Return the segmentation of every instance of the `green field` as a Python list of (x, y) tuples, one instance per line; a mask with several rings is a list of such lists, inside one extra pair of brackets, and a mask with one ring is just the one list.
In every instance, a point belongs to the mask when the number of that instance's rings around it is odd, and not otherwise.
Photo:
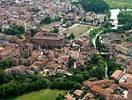
[(45, 90), (41, 90), (37, 92), (33, 92), (31, 93), (25, 94), (14, 99), (17, 100), (55, 100), (56, 96), (58, 96), (60, 94), (64, 94), (65, 92), (66, 91), (57, 90), (43, 89)]
[(78, 25), (74, 27), (73, 28), (67, 29), (63, 32), (66, 33), (70, 33), (68, 34), (72, 33), (76, 36), (74, 37), (78, 37), (82, 34), (88, 31), (91, 27), (88, 25)]
[(107, 1), (106, 2), (110, 7), (111, 8), (132, 8), (132, 0), (105, 0), (103, 1)]

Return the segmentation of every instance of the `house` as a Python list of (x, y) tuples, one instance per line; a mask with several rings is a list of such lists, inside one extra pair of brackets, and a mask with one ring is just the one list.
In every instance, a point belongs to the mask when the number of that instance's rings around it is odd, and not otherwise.
[(110, 95), (106, 97), (106, 100), (127, 100), (127, 99), (115, 94), (111, 95)]
[(64, 100), (75, 100), (75, 98), (71, 95), (66, 95)]
[(118, 34), (119, 33), (109, 32), (111, 33), (102, 34), (100, 37), (101, 42), (106, 45), (110, 45), (112, 43), (119, 43), (125, 39), (121, 36), (124, 35), (122, 33)]
[(123, 74), (121, 70), (117, 70), (110, 76), (114, 79), (119, 80), (122, 76)]
[(82, 100), (90, 100), (94, 99), (94, 94), (90, 93), (86, 93), (88, 94), (85, 94)]
[(130, 56), (132, 56), (132, 43), (128, 43), (126, 42), (127, 43), (122, 43), (123, 46), (128, 49), (127, 54)]
[(98, 80), (100, 81), (89, 82), (91, 81), (86, 81), (84, 82), (84, 86), (89, 89), (90, 89), (91, 92), (95, 94), (97, 94), (105, 98), (112, 93), (110, 92), (106, 89), (103, 87), (107, 87), (114, 83), (114, 81), (112, 80)]
[(22, 66), (24, 65), (20, 65), (18, 66), (12, 67), (5, 70), (7, 72), (12, 74), (19, 75), (24, 74), (27, 69), (28, 71), (28, 67)]
[(5, 46), (0, 46), (0, 60), (3, 60), (10, 57), (14, 56), (15, 47), (11, 45), (3, 45)]
[(0, 33), (0, 40), (7, 41), (13, 43), (15, 43), (17, 41), (18, 37), (16, 36), (7, 35), (3, 33)]
[(109, 94), (109, 92), (98, 85), (95, 85), (90, 88), (92, 92), (93, 91), (95, 93), (96, 93), (104, 97), (107, 97)]
[(126, 74), (124, 69), (124, 71), (118, 70), (116, 70), (111, 76), (112, 78), (119, 81), (120, 83), (125, 82), (132, 80), (132, 74), (127, 73)]
[(116, 52), (124, 55), (130, 57), (132, 56), (132, 43), (123, 42), (120, 44), (114, 44), (114, 48)]
[(73, 94), (76, 98), (77, 95), (77, 97), (81, 97), (83, 93), (83, 91), (81, 90), (75, 90)]
[[(91, 93), (97, 95), (97, 94), (101, 96), (106, 100), (118, 100), (116, 99), (121, 100), (131, 100), (132, 92), (132, 84), (127, 82), (123, 83), (120, 83), (118, 84), (111, 80), (100, 80), (98, 81), (92, 81), (94, 82), (86, 81), (84, 83), (85, 87), (89, 89), (87, 90), (90, 90)], [(118, 70), (117, 72), (119, 72)]]
[(99, 85), (104, 86), (109, 85), (115, 82), (113, 80), (109, 80), (105, 79), (106, 80), (93, 81), (95, 82), (86, 81), (84, 82), (84, 86), (89, 87), (89, 88), (95, 85)]

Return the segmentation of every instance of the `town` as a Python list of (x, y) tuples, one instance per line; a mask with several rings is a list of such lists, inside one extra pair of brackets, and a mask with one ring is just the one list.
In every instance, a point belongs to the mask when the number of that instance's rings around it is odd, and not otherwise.
[[(107, 4), (107, 0), (95, 0), (95, 2), (92, 0), (57, 0), (0, 0), (0, 69), (0, 100), (29, 100), (33, 98), (33, 100), (117, 100), (115, 99), (124, 100), (131, 100), (132, 96), (132, 5), (132, 1), (130, 0), (127, 6), (130, 4), (130, 7), (114, 8)], [(24, 95), (32, 93), (33, 91), (37, 94), (30, 94), (33, 96), (28, 96), (24, 98)]]

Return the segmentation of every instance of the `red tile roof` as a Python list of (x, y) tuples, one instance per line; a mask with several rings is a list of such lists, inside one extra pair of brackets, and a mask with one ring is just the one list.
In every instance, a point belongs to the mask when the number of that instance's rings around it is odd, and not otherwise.
[(121, 78), (123, 74), (124, 73), (120, 70), (116, 70), (111, 76), (112, 78), (117, 80)]
[(98, 94), (103, 96), (106, 97), (109, 95), (109, 92), (106, 92), (108, 91), (104, 89), (97, 85), (95, 85), (90, 88), (91, 90), (92, 91), (98, 93)]
[(130, 89), (132, 89), (132, 83), (126, 83), (128, 82), (124, 83), (119, 83), (119, 84), (121, 87), (129, 90)]
[(85, 85), (89, 87), (92, 87), (94, 85), (100, 85), (98, 86), (102, 85), (100, 86), (107, 84), (105, 85), (114, 83), (114, 81), (113, 80), (109, 80), (105, 79), (106, 80), (102, 80), (91, 82), (89, 81), (85, 81), (84, 84)]

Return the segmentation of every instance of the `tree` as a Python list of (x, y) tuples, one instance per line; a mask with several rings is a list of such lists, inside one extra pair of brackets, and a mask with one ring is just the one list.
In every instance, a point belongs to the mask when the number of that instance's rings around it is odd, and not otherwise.
[(0, 68), (3, 69), (11, 67), (13, 64), (13, 60), (11, 59), (7, 59), (0, 61)]
[(53, 20), (54, 21), (60, 21), (61, 19), (61, 17), (57, 16), (55, 16)]
[(25, 31), (24, 27), (22, 26), (12, 25), (14, 26), (10, 26), (10, 27), (6, 29), (5, 28), (3, 32), (6, 34), (11, 35), (22, 35)]
[(104, 13), (109, 10), (109, 6), (108, 5), (105, 1), (101, 0), (79, 0), (80, 4), (81, 4), (85, 11), (89, 11), (97, 13)]
[(56, 100), (64, 100), (64, 96), (61, 94), (59, 94), (56, 98)]
[(94, 64), (97, 64), (98, 60), (102, 59), (103, 61), (103, 57), (101, 55), (96, 54), (92, 55), (92, 56), (90, 61)]
[(1, 68), (0, 70), (0, 84), (2, 84), (10, 81), (11, 80), (11, 76), (3, 70)]
[(57, 28), (55, 28), (51, 31), (54, 33), (59, 33), (59, 29)]
[(66, 38), (71, 40), (74, 39), (75, 39), (75, 35), (72, 33)]
[(69, 38), (71, 39), (75, 39), (75, 36), (72, 32)]
[(109, 21), (105, 21), (102, 26), (109, 29), (111, 28), (111, 25)]
[(73, 80), (78, 81), (76, 82), (80, 82), (84, 80), (83, 75), (81, 74), (77, 74), (73, 76)]
[(132, 44), (132, 36), (131, 36), (125, 40), (128, 42), (131, 42)]
[(22, 81), (24, 80), (17, 81), (15, 80), (5, 84), (1, 85), (0, 86), (0, 98), (3, 100), (3, 98), (8, 98), (13, 96), (17, 96), (27, 92), (30, 92), (34, 90), (39, 90), (43, 88), (43, 89), (48, 87), (47, 86), (47, 84), (48, 86), (47, 81), (48, 80), (42, 79), (37, 79), (39, 80), (32, 81), (30, 80), (31, 81), (27, 80)]
[(132, 16), (131, 12), (122, 12), (118, 15), (119, 23), (119, 24), (124, 25), (119, 27), (118, 26), (118, 31), (121, 32), (125, 32), (123, 31), (132, 29)]
[(39, 32), (40, 29), (36, 28), (37, 29), (31, 29), (29, 30), (31, 33), (32, 38), (37, 32)]
[(69, 68), (73, 67), (75, 60), (76, 59), (73, 59), (70, 55), (68, 63), (68, 67), (71, 67)]
[(97, 79), (104, 79), (102, 78), (106, 75), (104, 75), (105, 69), (105, 63), (104, 58), (100, 55), (95, 54), (95, 56), (94, 54), (91, 58), (91, 62), (94, 64), (92, 68), (89, 72), (90, 76), (95, 77), (97, 77)]
[(81, 84), (80, 83), (76, 83), (75, 85), (74, 83), (74, 88), (77, 89), (81, 89)]
[(121, 64), (117, 64), (114, 60), (110, 59), (112, 60), (107, 60), (108, 70), (108, 75), (111, 76), (115, 70), (120, 70), (121, 68)]
[(129, 12), (122, 12), (118, 15), (119, 21), (120, 24), (125, 24), (132, 23), (132, 14)]
[(53, 21), (52, 20), (50, 16), (46, 16), (45, 18), (41, 20), (40, 24), (49, 24)]

